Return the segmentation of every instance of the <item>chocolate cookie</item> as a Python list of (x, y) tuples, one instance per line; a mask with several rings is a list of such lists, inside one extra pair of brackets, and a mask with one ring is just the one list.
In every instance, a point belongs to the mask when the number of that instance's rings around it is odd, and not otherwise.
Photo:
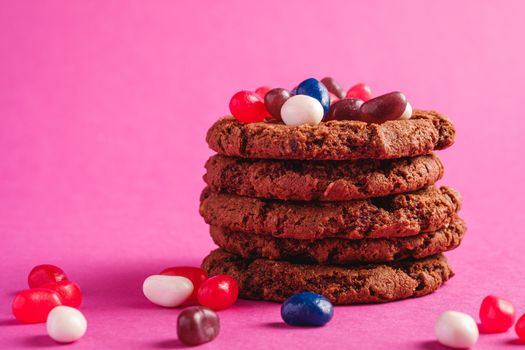
[(240, 295), (245, 298), (280, 302), (294, 294), (304, 291), (309, 291), (321, 294), (335, 304), (378, 303), (413, 297), (423, 296), (436, 290), (453, 275), (445, 257), (440, 254), (419, 260), (409, 260), (388, 264), (340, 267), (332, 266), (298, 264), (282, 261), (276, 261), (261, 259), (245, 259), (219, 249), (210, 253), (203, 261), (202, 266), (210, 275), (227, 274), (231, 276), (238, 282), (240, 289)]
[(206, 138), (210, 148), (222, 155), (250, 158), (264, 158), (310, 160), (346, 160), (367, 158), (378, 159), (397, 158), (427, 154), (433, 151), (446, 148), (453, 144), (455, 136), (454, 126), (445, 116), (433, 111), (415, 110), (411, 119), (390, 121), (380, 124), (369, 124), (359, 121), (332, 121), (324, 122), (316, 126), (304, 125), (293, 127), (281, 124), (263, 122), (243, 124), (230, 117), (218, 120), (209, 130)]
[(215, 193), (206, 188), (201, 197), (200, 213), (208, 224), (228, 228), (234, 231), (262, 234), (270, 234), (276, 237), (302, 239), (317, 239), (329, 237), (352, 239), (410, 236), (423, 232), (435, 231), (447, 226), (460, 208), (461, 200), (458, 193), (449, 187), (439, 188), (432, 186), (415, 192), (377, 198), (337, 202), (291, 202), (245, 197), (228, 194)]
[(451, 250), (459, 246), (466, 230), (465, 222), (457, 218), (446, 227), (435, 232), (423, 233), (408, 237), (353, 240), (334, 238), (327, 238), (319, 240), (301, 240), (286, 238), (278, 238), (268, 235), (258, 235), (232, 231), (228, 229), (212, 226), (210, 232), (215, 243), (224, 250), (247, 258), (265, 258), (275, 260), (287, 260), (298, 262), (343, 265), (358, 262), (385, 262), (410, 258), (421, 258)]
[(433, 184), (442, 177), (444, 169), (442, 164), (436, 156), (431, 154), (409, 158), (382, 160), (367, 159), (348, 161), (322, 161), (274, 160), (249, 159), (216, 155), (210, 158), (206, 164), (207, 172), (204, 179), (211, 189), (217, 192), (225, 192), (244, 196), (279, 199), (284, 200), (306, 200), (337, 201), (359, 199), (384, 196), (392, 194), (414, 191)]

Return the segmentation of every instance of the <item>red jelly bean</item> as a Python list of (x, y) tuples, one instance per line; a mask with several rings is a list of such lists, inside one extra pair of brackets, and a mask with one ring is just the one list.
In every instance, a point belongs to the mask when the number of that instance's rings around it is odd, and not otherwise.
[(325, 121), (334, 120), (360, 120), (360, 108), (363, 103), (362, 100), (351, 98), (346, 99), (342, 99), (338, 101), (331, 106)]
[(516, 323), (515, 328), (516, 333), (521, 340), (524, 341), (525, 341), (525, 314), (521, 316)]
[(183, 305), (194, 304), (197, 302), (197, 294), (199, 289), (203, 282), (207, 280), (208, 278), (207, 272), (198, 267), (184, 266), (177, 267), (171, 267), (167, 268), (160, 272), (161, 275), (180, 276), (187, 278), (192, 282), (194, 288), (192, 293), (188, 299)]
[(404, 113), (408, 102), (404, 94), (400, 92), (393, 92), (370, 99), (361, 106), (361, 119), (369, 123), (382, 123), (386, 121), (399, 119)]
[(360, 99), (366, 102), (367, 101), (372, 98), (372, 93), (371, 88), (367, 85), (363, 83), (358, 83), (349, 89), (345, 97), (348, 98), (355, 98)]
[(483, 299), (480, 308), (479, 315), (483, 332), (496, 333), (504, 332), (511, 328), (514, 323), (516, 315), (515, 308), (511, 302), (502, 298), (496, 296), (490, 295)]
[(268, 117), (268, 112), (265, 107), (263, 99), (257, 94), (253, 92), (247, 91), (240, 91), (233, 96), (230, 101), (229, 106), (231, 112), (234, 117), (241, 122), (246, 123), (260, 122)]
[(81, 305), (82, 299), (82, 295), (80, 287), (77, 283), (70, 281), (65, 280), (57, 282), (53, 282), (45, 284), (41, 287), (55, 291), (60, 295), (63, 305), (72, 307), (77, 308)]
[(235, 280), (231, 277), (227, 275), (217, 275), (206, 280), (201, 286), (198, 291), (198, 300), (201, 305), (208, 307), (214, 310), (220, 310), (225, 309), (231, 306), (236, 302), (238, 295), (238, 286)]
[(56, 266), (48, 264), (44, 264), (35, 266), (30, 272), (28, 278), (28, 284), (30, 288), (37, 288), (47, 283), (52, 282), (57, 282), (68, 279), (64, 271), (60, 268)]
[(335, 79), (331, 77), (326, 77), (321, 80), (321, 81), (325, 86), (329, 92), (336, 96), (339, 100), (340, 99), (345, 97), (345, 91)]
[(41, 288), (28, 289), (17, 294), (12, 304), (12, 312), (15, 318), (20, 321), (26, 323), (37, 323), (46, 322), (48, 313), (56, 306), (62, 305), (61, 298), (57, 292), (49, 289)]
[(271, 88), (267, 86), (263, 86), (258, 88), (255, 90), (255, 93), (259, 95), (260, 97), (264, 99), (265, 95), (271, 90)]
[(264, 99), (266, 108), (272, 117), (272, 121), (282, 121), (281, 114), (281, 110), (282, 106), (292, 95), (288, 90), (281, 88), (276, 88), (269, 91), (266, 95)]

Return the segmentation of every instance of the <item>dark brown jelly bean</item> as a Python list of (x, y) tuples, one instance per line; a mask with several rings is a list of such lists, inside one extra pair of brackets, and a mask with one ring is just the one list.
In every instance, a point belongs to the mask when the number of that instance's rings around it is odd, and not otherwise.
[(199, 306), (191, 307), (185, 309), (179, 314), (177, 322), (177, 330), (178, 338), (183, 344), (193, 346), (209, 342), (215, 338), (219, 334), (220, 328), (219, 316), (212, 310), (208, 308)]
[(329, 92), (340, 98), (344, 98), (346, 93), (346, 92), (334, 78), (330, 77), (326, 77), (321, 80), (321, 81), (325, 86)]
[(274, 88), (266, 93), (264, 99), (266, 108), (272, 117), (272, 121), (280, 121), (282, 120), (280, 111), (282, 106), (292, 95), (288, 90), (281, 88)]
[(402, 116), (407, 104), (406, 96), (401, 92), (396, 91), (379, 96), (369, 100), (361, 105), (361, 120), (371, 123), (381, 123), (390, 120), (395, 120)]
[(334, 120), (361, 120), (360, 115), (360, 109), (363, 104), (363, 100), (352, 98), (342, 99), (332, 104), (325, 120), (325, 121)]

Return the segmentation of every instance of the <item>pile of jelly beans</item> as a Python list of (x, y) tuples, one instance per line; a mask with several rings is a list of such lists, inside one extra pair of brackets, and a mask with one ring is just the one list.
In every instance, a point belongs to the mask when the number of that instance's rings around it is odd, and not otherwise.
[(215, 311), (227, 309), (235, 303), (238, 297), (238, 286), (235, 280), (227, 275), (217, 275), (210, 278), (202, 268), (188, 266), (168, 267), (156, 275), (152, 275), (146, 278), (143, 284), (143, 293), (148, 300), (157, 305), (165, 307), (172, 307), (197, 305), (185, 309), (179, 314), (177, 322), (177, 332), (180, 341), (187, 345), (198, 345), (211, 341), (219, 334), (220, 326), (219, 318)]
[(64, 271), (55, 265), (44, 264), (33, 267), (28, 276), (28, 284), (30, 289), (19, 292), (15, 297), (12, 304), (12, 312), (15, 318), (24, 323), (41, 323), (46, 322), (48, 335), (57, 342), (66, 343), (72, 342), (78, 340), (85, 334), (87, 327), (87, 322), (83, 314), (78, 310), (82, 301), (82, 295), (81, 290), (78, 284), (68, 279)]
[[(442, 344), (454, 348), (468, 348), (472, 346), (477, 342), (480, 331), (484, 333), (502, 333), (508, 331), (514, 324), (516, 317), (516, 310), (513, 304), (507, 300), (493, 295), (489, 295), (483, 299), (480, 308), (479, 315), (480, 322), (478, 326), (473, 318), (468, 314), (456, 311), (446, 311), (439, 316), (435, 325), (435, 333), (437, 340)], [(520, 340), (525, 341), (525, 313), (517, 321), (515, 327), (515, 331)]]
[(316, 125), (323, 121), (338, 120), (355, 120), (370, 123), (382, 123), (389, 120), (408, 119), (412, 116), (412, 108), (406, 97), (402, 92), (396, 91), (372, 98), (372, 92), (368, 85), (361, 83), (354, 85), (346, 92), (334, 78), (326, 77), (320, 81), (314, 78), (306, 79), (290, 91), (283, 88), (260, 87), (253, 92), (249, 91), (239, 91), (231, 99), (229, 105), (231, 114), (239, 121), (245, 123), (264, 122), (282, 122), (287, 125), (294, 126), (305, 124)]

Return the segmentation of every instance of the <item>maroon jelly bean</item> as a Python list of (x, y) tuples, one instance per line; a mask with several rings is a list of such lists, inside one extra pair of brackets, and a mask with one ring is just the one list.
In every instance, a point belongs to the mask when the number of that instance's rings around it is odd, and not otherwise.
[(386, 121), (399, 119), (402, 115), (407, 105), (407, 100), (404, 94), (396, 91), (373, 98), (362, 104), (361, 109), (361, 119), (369, 123), (381, 123)]
[(206, 307), (196, 306), (187, 308), (180, 312), (177, 322), (177, 330), (178, 338), (183, 344), (193, 346), (209, 342), (215, 338), (219, 334), (220, 328), (220, 323), (218, 315), (212, 310)]
[(340, 85), (334, 78), (330, 77), (326, 77), (321, 80), (321, 81), (325, 86), (329, 92), (330, 92), (339, 98), (344, 98), (346, 93)]
[(273, 121), (280, 121), (282, 120), (280, 111), (282, 106), (292, 95), (288, 90), (281, 88), (274, 88), (266, 93), (264, 99), (266, 108), (271, 115)]
[(334, 120), (361, 120), (360, 115), (360, 109), (363, 104), (362, 100), (351, 98), (338, 100), (331, 106), (325, 121)]

